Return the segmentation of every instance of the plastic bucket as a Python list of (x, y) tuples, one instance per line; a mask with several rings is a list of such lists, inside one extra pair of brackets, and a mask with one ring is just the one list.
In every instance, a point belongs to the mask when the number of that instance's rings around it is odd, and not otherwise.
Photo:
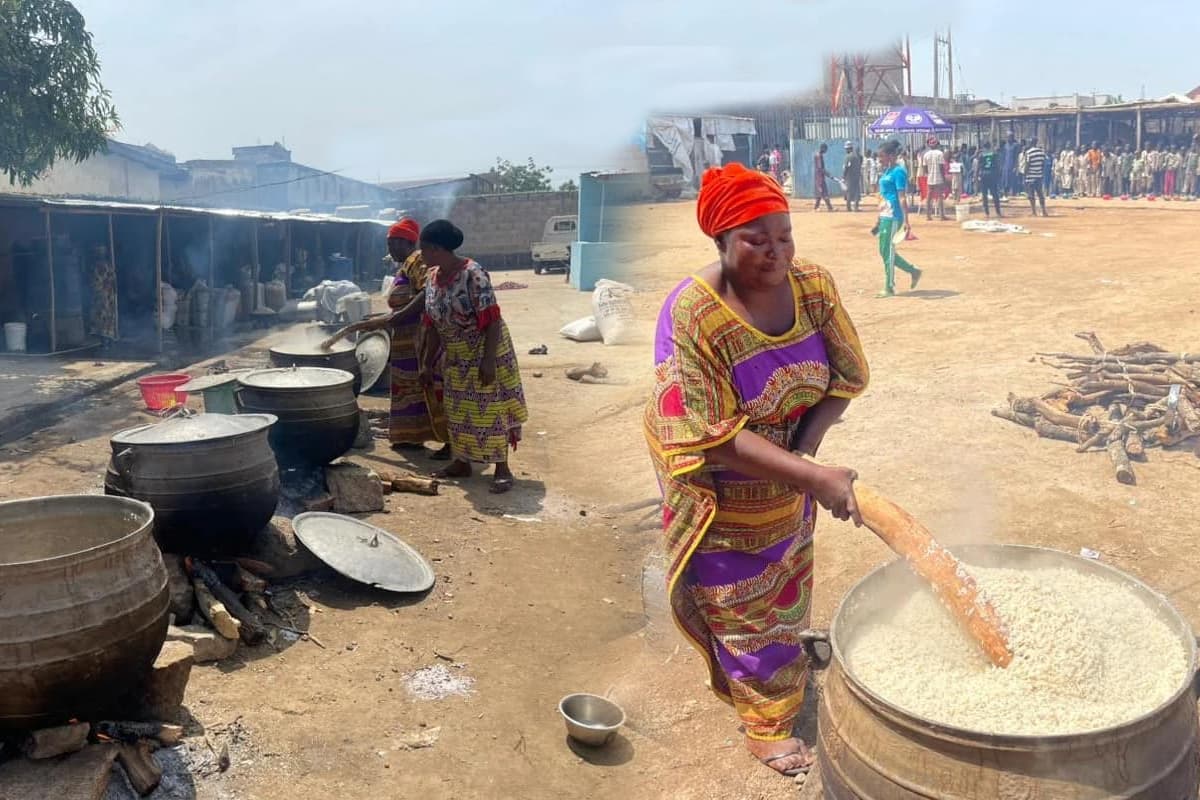
[(147, 409), (153, 411), (160, 411), (184, 404), (189, 396), (186, 392), (175, 391), (177, 387), (191, 380), (191, 376), (181, 373), (168, 373), (147, 376), (136, 380)]
[(201, 394), (203, 399), (205, 413), (212, 413), (233, 415), (237, 413), (235, 393), (239, 385), (235, 381), (203, 390)]
[(27, 327), (25, 323), (4, 323), (4, 330), (6, 349), (11, 352), (26, 352), (26, 341)]
[(956, 222), (966, 222), (969, 218), (970, 212), (970, 204), (957, 204), (955, 207)]

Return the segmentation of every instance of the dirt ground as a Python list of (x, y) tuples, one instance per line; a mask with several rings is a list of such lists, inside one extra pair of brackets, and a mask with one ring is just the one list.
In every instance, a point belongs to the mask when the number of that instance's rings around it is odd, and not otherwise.
[[(218, 726), (238, 718), (246, 734), (225, 774), (196, 780), (198, 798), (251, 800), (297, 795), (346, 798), (795, 798), (796, 786), (755, 764), (741, 747), (734, 716), (704, 688), (701, 662), (664, 618), (654, 513), (621, 509), (657, 495), (639, 424), (650, 378), (650, 334), (661, 299), (672, 286), (714, 256), (696, 228), (692, 203), (633, 208), (629, 226), (641, 246), (624, 279), (636, 286), (641, 341), (621, 347), (571, 343), (556, 335), (561, 325), (589, 313), (590, 296), (566, 288), (560, 277), (498, 272), (493, 279), (529, 284), (499, 295), (518, 350), (531, 417), (513, 464), (519, 480), (513, 494), (493, 498), (480, 478), (449, 486), (436, 498), (391, 494), (387, 512), (367, 519), (399, 534), (434, 563), (439, 585), (424, 599), (399, 601), (326, 575), (299, 582), (315, 607), (310, 628), (320, 641), (242, 650), (226, 664), (195, 668), (185, 704), (201, 725)], [(1085, 455), (988, 415), (1008, 392), (1043, 392), (1055, 373), (1030, 359), (1036, 351), (1084, 349), (1073, 333), (1091, 329), (1112, 346), (1141, 339), (1184, 350), (1200, 349), (1200, 239), (1196, 204), (1053, 204), (1050, 220), (1020, 218), (1032, 235), (966, 233), (952, 222), (918, 223), (904, 254), (927, 271), (920, 293), (876, 301), (882, 279), (868, 214), (815, 214), (799, 202), (794, 217), (798, 250), (832, 270), (872, 363), (872, 386), (827, 437), (822, 458), (849, 465), (950, 542), (979, 539), (1045, 545), (1073, 552), (1087, 546), (1163, 591), (1200, 629), (1200, 585), (1187, 568), (1200, 554), (1193, 527), (1200, 461), (1190, 454), (1152, 451), (1133, 488), (1116, 483), (1103, 453)], [(109, 434), (144, 419), (132, 383), (72, 409), (66, 420), (0, 451), (0, 496), (100, 490)], [(871, 534), (823, 516), (818, 525), (814, 624), (825, 625), (843, 592), (889, 554)], [(597, 755), (569, 747), (555, 703), (573, 690), (609, 693), (628, 711), (628, 725), (613, 746)], [(410, 697), (402, 681), (406, 673), (438, 663), (474, 680), (474, 694), (429, 702)], [(604, 384), (566, 381), (562, 369), (596, 360), (610, 369)], [(381, 442), (363, 463), (407, 464)], [(408, 750), (404, 742), (437, 728), (433, 746)], [(920, 668), (917, 653), (898, 658), (898, 669)], [(549, 356), (523, 355), (544, 342)]]

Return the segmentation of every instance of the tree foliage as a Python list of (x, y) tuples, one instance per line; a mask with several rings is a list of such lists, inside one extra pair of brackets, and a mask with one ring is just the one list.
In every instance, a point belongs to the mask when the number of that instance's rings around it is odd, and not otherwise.
[(547, 191), (552, 189), (551, 176), (554, 170), (550, 167), (538, 166), (530, 156), (524, 164), (516, 164), (506, 159), (497, 158), (496, 165), (493, 171), (497, 192), (520, 192)]
[(68, 0), (0, 0), (0, 169), (12, 183), (30, 184), (60, 159), (83, 160), (106, 147), (106, 135), (120, 123), (109, 94), (101, 85), (99, 61), (81, 13)]
[(569, 179), (561, 184), (559, 187), (559, 191), (569, 191), (576, 192), (580, 189), (573, 179)]

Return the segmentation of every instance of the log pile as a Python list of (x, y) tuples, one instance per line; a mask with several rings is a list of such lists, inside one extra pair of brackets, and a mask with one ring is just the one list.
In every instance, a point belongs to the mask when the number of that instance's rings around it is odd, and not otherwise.
[(1117, 481), (1131, 486), (1137, 482), (1132, 462), (1145, 460), (1147, 449), (1191, 446), (1200, 458), (1200, 353), (1171, 352), (1148, 342), (1135, 343), (1116, 350), (1107, 350), (1092, 331), (1075, 334), (1091, 346), (1091, 354), (1037, 353), (1043, 363), (1065, 372), (1066, 383), (1039, 397), (1020, 397), (1010, 394), (1006, 406), (992, 410), (992, 415), (1033, 429), (1040, 437), (1070, 442), (1077, 446), (1077, 452), (1106, 451)]

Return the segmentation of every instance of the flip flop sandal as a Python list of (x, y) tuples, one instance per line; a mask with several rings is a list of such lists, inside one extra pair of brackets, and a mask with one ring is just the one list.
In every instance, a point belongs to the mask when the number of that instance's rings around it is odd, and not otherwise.
[[(807, 774), (811, 771), (812, 765), (811, 762), (808, 766), (796, 767), (785, 770), (770, 767), (785, 777), (795, 777), (802, 774)], [(773, 756), (763, 759), (759, 759), (763, 765), (770, 766), (773, 762), (799, 755), (803, 755), (803, 751), (799, 750), (789, 752)]]
[(512, 489), (514, 485), (514, 481), (513, 478), (498, 478), (493, 480), (489, 490), (490, 494), (501, 494), (506, 493)]
[(544, 344), (531, 349), (529, 352), (530, 355), (548, 355), (548, 347)]

